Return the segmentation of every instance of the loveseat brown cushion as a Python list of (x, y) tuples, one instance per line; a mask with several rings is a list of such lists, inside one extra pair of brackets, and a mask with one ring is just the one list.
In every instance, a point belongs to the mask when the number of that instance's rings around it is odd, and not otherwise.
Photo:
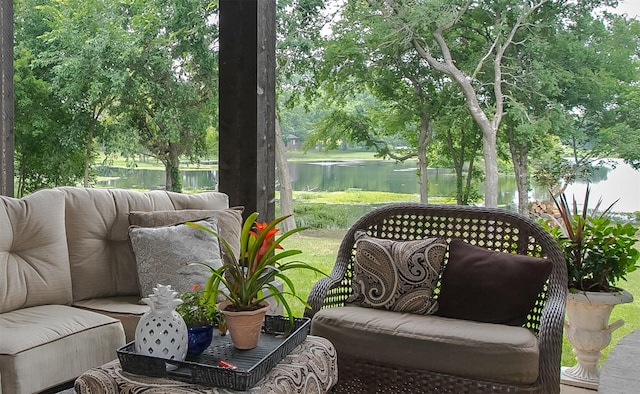
[(440, 292), (438, 299), (439, 307), (436, 314), (440, 316), (481, 322), (521, 326), (525, 324), (528, 314), (532, 309), (551, 271), (552, 265), (550, 260), (530, 256), (499, 252), (472, 245), (457, 239), (450, 241), (449, 259), (442, 274)]
[(360, 359), (414, 369), (420, 369), (476, 379), (509, 383), (527, 384), (534, 383), (538, 377), (539, 359), (537, 338), (526, 328), (445, 318), (432, 315), (421, 315), (352, 306), (323, 309), (316, 313), (312, 321), (311, 334), (327, 338), (335, 347), (338, 353), (338, 365), (342, 354)]

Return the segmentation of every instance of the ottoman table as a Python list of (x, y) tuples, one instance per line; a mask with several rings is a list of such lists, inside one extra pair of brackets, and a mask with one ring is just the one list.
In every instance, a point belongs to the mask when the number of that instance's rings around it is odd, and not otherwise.
[[(244, 393), (280, 393), (284, 394), (297, 393), (326, 393), (338, 381), (337, 358), (335, 349), (329, 341), (323, 338), (309, 335), (304, 342), (295, 348), (248, 391)], [(74, 386), (75, 392), (79, 394), (101, 394), (134, 393), (158, 394), (162, 393), (183, 394), (201, 393), (210, 394), (221, 394), (242, 393), (231, 389), (191, 384), (163, 378), (156, 378), (133, 374), (123, 371), (118, 360), (114, 360), (106, 364), (89, 370), (76, 379)]]

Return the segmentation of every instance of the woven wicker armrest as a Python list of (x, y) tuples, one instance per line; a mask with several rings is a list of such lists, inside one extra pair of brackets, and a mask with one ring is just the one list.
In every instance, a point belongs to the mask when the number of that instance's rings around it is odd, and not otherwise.
[(343, 282), (349, 262), (338, 258), (330, 275), (321, 279), (315, 283), (309, 294), (307, 301), (311, 308), (305, 310), (304, 315), (311, 318), (316, 313), (323, 307), (334, 306), (343, 306), (348, 296), (346, 293), (341, 296), (337, 295), (333, 297), (329, 294), (344, 292), (346, 288), (343, 286)]
[(304, 315), (311, 318), (322, 308), (344, 306), (346, 300), (352, 292), (351, 287), (351, 282), (349, 277), (352, 270), (353, 259), (355, 244), (355, 232), (362, 228), (361, 219), (349, 229), (343, 238), (340, 246), (332, 272), (329, 276), (321, 279), (313, 286), (307, 300), (312, 309), (306, 309)]

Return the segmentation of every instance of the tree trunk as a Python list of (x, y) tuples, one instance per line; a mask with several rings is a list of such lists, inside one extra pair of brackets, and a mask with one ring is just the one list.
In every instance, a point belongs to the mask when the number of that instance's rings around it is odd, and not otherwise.
[[(490, 207), (497, 207), (498, 184), (497, 146), (496, 148), (497, 134), (497, 130), (502, 114), (498, 112), (497, 108), (494, 117), (494, 121), (491, 121), (483, 110), (477, 96), (474, 88), (469, 77), (463, 73), (451, 62), (445, 64), (436, 59), (419, 44), (417, 40), (413, 40), (414, 47), (416, 48), (420, 56), (427, 61), (431, 67), (448, 75), (459, 87), (465, 97), (465, 101), (471, 115), (482, 131), (483, 135), (483, 154), (485, 165), (485, 181), (484, 185), (485, 193), (485, 206)], [(449, 51), (440, 33), (437, 32), (433, 34), (439, 42), (442, 51), (448, 53)], [(495, 81), (496, 85), (502, 81)], [(503, 99), (499, 98), (496, 101)]]
[(165, 163), (166, 183), (165, 190), (181, 193), (182, 191), (182, 186), (180, 169), (179, 164), (179, 156), (177, 147), (175, 144), (169, 143), (169, 153), (167, 161)]
[(89, 173), (91, 162), (92, 145), (93, 139), (93, 129), (94, 128), (90, 127), (87, 134), (85, 150), (84, 165), (83, 184), (84, 188), (89, 188)]
[(518, 197), (518, 212), (522, 214), (528, 214), (528, 192), (529, 188), (528, 173), (528, 168), (527, 149), (525, 145), (516, 143), (514, 139), (514, 130), (512, 126), (507, 129), (507, 138), (508, 142), (515, 174)]
[(483, 155), (485, 167), (485, 179), (484, 183), (485, 205), (487, 207), (497, 207), (498, 203), (498, 170), (497, 157), (496, 134), (495, 130), (490, 130), (486, 132), (483, 130)]
[(497, 128), (500, 124), (495, 122), (499, 119), (497, 113), (494, 117), (494, 121), (489, 120), (488, 116), (483, 110), (476, 96), (475, 91), (469, 80), (461, 72), (460, 75), (453, 74), (458, 77), (454, 79), (461, 89), (466, 99), (466, 103), (472, 117), (481, 129), (483, 137), (482, 142), (485, 173), (484, 188), (484, 202), (486, 207), (497, 207), (498, 191), (498, 175), (497, 152)]
[(282, 138), (278, 116), (276, 113), (275, 124), (275, 130), (276, 150), (275, 154), (276, 158), (276, 166), (280, 187), (280, 207), (281, 215), (292, 215), (281, 223), (284, 232), (297, 228), (294, 216), (291, 179), (290, 176), (285, 151), (284, 143)]
[(426, 154), (427, 152), (427, 147), (431, 140), (431, 131), (429, 114), (423, 110), (420, 116), (420, 126), (417, 151), (418, 163), (420, 198), (420, 203), (428, 203), (428, 166)]
[(171, 165), (169, 161), (170, 160), (164, 159), (159, 160), (162, 162), (165, 167), (165, 185), (164, 189), (167, 190), (171, 190), (172, 186)]

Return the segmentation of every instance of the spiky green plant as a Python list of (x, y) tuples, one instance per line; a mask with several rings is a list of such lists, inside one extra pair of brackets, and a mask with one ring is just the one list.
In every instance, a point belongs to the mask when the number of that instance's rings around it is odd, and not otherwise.
[[(280, 261), (290, 257), (303, 253), (299, 250), (293, 249), (276, 252), (276, 249), (282, 249), (280, 243), (288, 237), (305, 229), (301, 227), (293, 229), (284, 233), (277, 238), (275, 236), (279, 230), (275, 227), (289, 216), (282, 216), (268, 223), (255, 222), (259, 213), (252, 213), (244, 222), (240, 236), (240, 249), (239, 256), (235, 256), (228, 242), (216, 232), (195, 223), (187, 222), (187, 225), (198, 228), (215, 236), (232, 258), (218, 269), (201, 262), (211, 270), (211, 276), (206, 285), (205, 292), (211, 296), (210, 302), (215, 302), (216, 298), (214, 295), (220, 293), (231, 303), (231, 307), (236, 311), (256, 310), (260, 308), (263, 301), (272, 298), (283, 305), (292, 323), (294, 318), (285, 295), (292, 296), (308, 308), (307, 302), (297, 294), (294, 283), (287, 275), (287, 271), (298, 269), (309, 270), (325, 275), (322, 271), (304, 262), (298, 260)], [(282, 281), (285, 287), (281, 290), (272, 284), (275, 279)]]
[(626, 280), (626, 274), (634, 271), (638, 268), (636, 264), (640, 256), (640, 252), (635, 247), (637, 229), (630, 223), (618, 223), (613, 221), (610, 216), (611, 210), (616, 201), (603, 211), (599, 211), (602, 200), (600, 199), (591, 211), (588, 207), (591, 187), (587, 186), (582, 208), (580, 211), (574, 196), (571, 207), (563, 193), (558, 196), (551, 194), (553, 200), (560, 214), (560, 219), (544, 223), (557, 241), (564, 253), (567, 264), (569, 281), (568, 288), (584, 291), (617, 291), (616, 285), (619, 280)]

